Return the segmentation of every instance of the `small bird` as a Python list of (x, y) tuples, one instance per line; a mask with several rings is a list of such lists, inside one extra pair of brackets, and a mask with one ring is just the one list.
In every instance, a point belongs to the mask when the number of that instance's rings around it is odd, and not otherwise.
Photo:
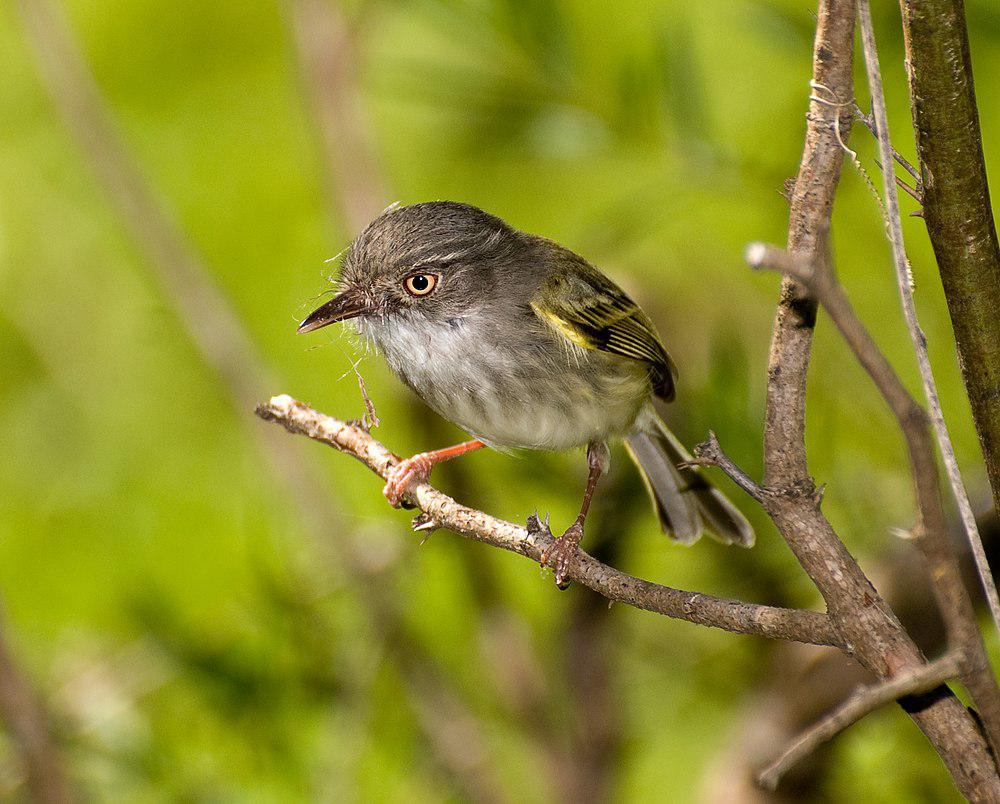
[(502, 220), (469, 204), (440, 201), (389, 207), (358, 236), (344, 254), (337, 294), (307, 317), (298, 327), (300, 334), (353, 318), (361, 335), (375, 345), (395, 374), (435, 411), (473, 436), (473, 440), (406, 458), (393, 467), (383, 492), (394, 507), (414, 485), (426, 481), (434, 465), (484, 447), (559, 451), (586, 446), (589, 472), (579, 517), (542, 555), (542, 565), (553, 565), (556, 583), (562, 587), (583, 535), (586, 518), (598, 480), (609, 469), (609, 440), (623, 440), (645, 479), (663, 531), (679, 543), (692, 544), (705, 529), (721, 542), (749, 547), (755, 542), (752, 527), (738, 509), (687, 462), (692, 458), (654, 410), (653, 399), (674, 400), (677, 371), (647, 315), (616, 284), (582, 257), (550, 240), (516, 230)]

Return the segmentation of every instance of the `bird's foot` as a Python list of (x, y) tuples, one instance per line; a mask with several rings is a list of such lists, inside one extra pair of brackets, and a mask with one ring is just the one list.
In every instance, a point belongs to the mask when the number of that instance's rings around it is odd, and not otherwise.
[(427, 481), (434, 465), (432, 460), (425, 453), (421, 453), (402, 460), (390, 469), (383, 491), (385, 497), (393, 507), (399, 507), (403, 501), (403, 496), (415, 486)]
[[(569, 583), (566, 577), (572, 563), (579, 551), (579, 546), (584, 534), (582, 522), (578, 520), (565, 531), (562, 536), (553, 540), (541, 555), (540, 562), (543, 567), (551, 565), (553, 569), (556, 585), (561, 589), (567, 588)], [(534, 534), (543, 533), (552, 538), (547, 517), (544, 523), (534, 514), (528, 521), (528, 531)]]

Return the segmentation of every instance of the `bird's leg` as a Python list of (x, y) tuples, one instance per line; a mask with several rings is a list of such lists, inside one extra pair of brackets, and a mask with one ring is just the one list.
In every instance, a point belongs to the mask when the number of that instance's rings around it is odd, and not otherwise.
[(593, 442), (588, 445), (588, 477), (580, 512), (575, 522), (567, 529), (563, 535), (551, 543), (541, 556), (541, 565), (546, 566), (551, 560), (554, 571), (556, 584), (564, 589), (567, 573), (584, 534), (584, 526), (594, 492), (599, 479), (609, 469), (610, 455), (606, 442)]
[(389, 470), (387, 480), (382, 493), (395, 508), (399, 506), (405, 493), (414, 486), (427, 481), (433, 467), (437, 464), (460, 456), (485, 446), (484, 442), (477, 440), (472, 440), (457, 445), (429, 452), (420, 453), (400, 461)]

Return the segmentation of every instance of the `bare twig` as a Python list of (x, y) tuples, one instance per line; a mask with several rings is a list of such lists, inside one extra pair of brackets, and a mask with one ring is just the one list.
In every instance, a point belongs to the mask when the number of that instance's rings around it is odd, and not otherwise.
[[(908, 194), (908, 195), (919, 203), (922, 203), (922, 197), (918, 189), (910, 186), (897, 175), (893, 175), (896, 186)], [(876, 158), (875, 163), (883, 173), (885, 170), (884, 164), (882, 160)]]
[(961, 678), (972, 694), (987, 726), (997, 704), (998, 696), (969, 597), (962, 582), (958, 565), (948, 542), (946, 521), (938, 485), (938, 477), (926, 414), (909, 393), (856, 314), (842, 287), (829, 270), (816, 266), (773, 246), (756, 243), (747, 248), (747, 259), (752, 266), (773, 268), (805, 284), (823, 306), (897, 418), (908, 447), (920, 516), (916, 542), (927, 562), (939, 608), (949, 631), (951, 647), (961, 647), (966, 653), (967, 663)]
[(693, 448), (694, 459), (685, 463), (689, 465), (715, 466), (721, 468), (725, 473), (732, 480), (751, 497), (759, 502), (763, 502), (766, 491), (726, 455), (721, 446), (715, 433), (710, 431), (706, 440)]
[(891, 703), (907, 696), (928, 693), (960, 673), (963, 662), (960, 653), (948, 653), (937, 660), (880, 683), (860, 688), (842, 704), (799, 736), (784, 753), (757, 775), (757, 782), (767, 789), (774, 790), (782, 777), (790, 768), (817, 749), (821, 745), (869, 714)]
[[(832, 631), (825, 615), (816, 612), (778, 608), (723, 599), (703, 594), (675, 589), (626, 575), (581, 552), (568, 573), (568, 577), (614, 601), (675, 618), (734, 632), (825, 645), (843, 647)], [(320, 413), (286, 395), (280, 395), (258, 406), (257, 413), (263, 419), (279, 423), (288, 430), (327, 444), (353, 456), (382, 478), (399, 459), (363, 430), (346, 422)], [(410, 501), (440, 526), (472, 539), (528, 557), (537, 562), (551, 539), (543, 534), (493, 517), (462, 505), (427, 484), (420, 484), (408, 496)]]
[[(966, 535), (996, 628), (1000, 633), (1000, 600), (985, 553), (970, 501), (963, 482), (952, 442), (946, 424), (929, 357), (926, 338), (919, 324), (911, 285), (909, 281), (910, 270), (904, 244), (898, 198), (895, 187), (885, 174), (885, 193), (888, 218), (887, 225), (904, 315), (918, 360), (918, 364), (931, 421), (945, 465), (947, 477), (961, 517)], [(884, 162), (888, 159), (892, 147), (890, 143), (886, 107), (868, 0), (860, 0), (859, 17), (878, 140)]]
[[(915, 180), (917, 193), (922, 193), (923, 188), (922, 181), (919, 171), (904, 157), (892, 146), (892, 152), (893, 160), (899, 165)], [(870, 132), (878, 141), (880, 139), (874, 113), (866, 114), (855, 103), (855, 116)], [(884, 163), (879, 161), (879, 167), (884, 170)]]

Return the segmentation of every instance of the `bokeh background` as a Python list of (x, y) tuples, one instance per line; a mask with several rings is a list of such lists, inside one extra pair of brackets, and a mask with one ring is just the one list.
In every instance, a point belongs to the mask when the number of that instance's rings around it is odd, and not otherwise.
[[(789, 0), (626, 0), (613, 4), (572, 0), (290, 0), (286, 3), (16, 0), (0, 8), (0, 590), (7, 647), (48, 704), (71, 782), (93, 800), (291, 801), (302, 800), (942, 801), (956, 796), (933, 751), (901, 711), (886, 709), (851, 730), (792, 778), (777, 798), (750, 792), (746, 775), (798, 728), (848, 691), (858, 678), (829, 653), (717, 632), (616, 606), (577, 586), (563, 593), (534, 564), (439, 531), (422, 544), (405, 513), (387, 508), (375, 478), (350, 460), (254, 419), (253, 402), (284, 391), (344, 418), (364, 411), (353, 366), (363, 375), (383, 423), (375, 434), (399, 454), (438, 446), (458, 437), (348, 336), (331, 330), (297, 337), (293, 328), (327, 288), (335, 257), (369, 216), (391, 202), (450, 198), (480, 205), (521, 228), (558, 239), (602, 267), (644, 304), (681, 368), (670, 424), (690, 444), (714, 428), (731, 456), (758, 475), (766, 357), (778, 277), (746, 270), (741, 255), (748, 240), (783, 242), (788, 210), (780, 191), (801, 156), (814, 4)], [(913, 521), (902, 442), (879, 398), (825, 320), (820, 321), (810, 382), (809, 443), (812, 474), (828, 487), (825, 509), (847, 543), (932, 649), (939, 636), (918, 565), (894, 530)], [(774, 604), (817, 606), (817, 595), (781, 540), (748, 498), (737, 497), (760, 532), (753, 551), (670, 545), (659, 533), (635, 472), (621, 453), (595, 507), (588, 548), (625, 571), (675, 586)], [(862, 316), (914, 390), (918, 388), (877, 206), (859, 173), (846, 168), (833, 228), (838, 268)], [(436, 483), (465, 502), (518, 522), (537, 508), (569, 523), (586, 473), (582, 454), (505, 456), (485, 452), (439, 468)], [(990, 498), (956, 363), (947, 314), (921, 220), (905, 222), (922, 315), (953, 436), (973, 500), (986, 517)], [(966, 2), (988, 162), (1000, 155), (1000, 11), (994, 0)], [(897, 7), (875, 4), (895, 147), (913, 157)], [(25, 780), (14, 744), (0, 739), (0, 796), (23, 797)], [(851, 141), (876, 180), (871, 137), (858, 128)]]

